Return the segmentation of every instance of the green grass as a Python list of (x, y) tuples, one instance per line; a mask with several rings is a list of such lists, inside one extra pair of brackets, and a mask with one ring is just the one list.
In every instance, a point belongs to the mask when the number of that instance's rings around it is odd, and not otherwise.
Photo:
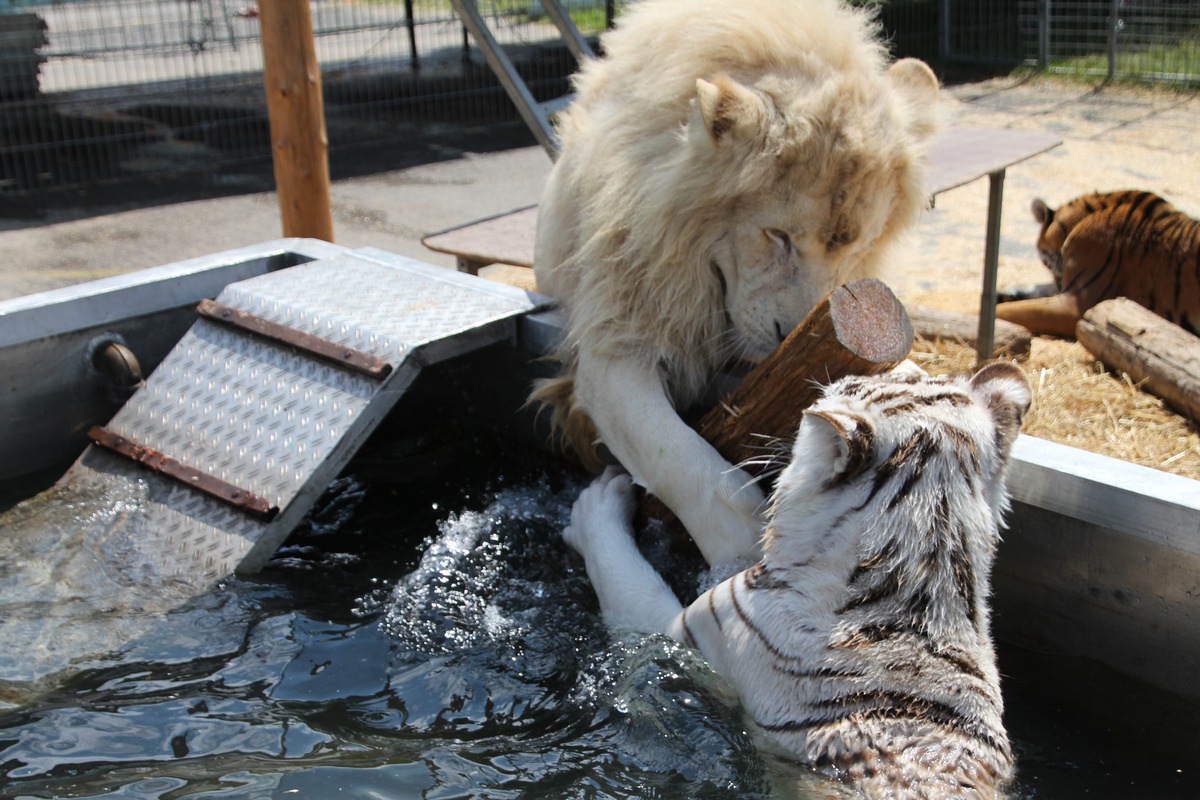
[[(1119, 50), (1113, 66), (1114, 80), (1126, 83), (1151, 84), (1175, 84), (1193, 87), (1200, 84), (1200, 47), (1195, 38), (1186, 38), (1172, 44), (1157, 44), (1135, 48), (1127, 46)], [(1053, 58), (1043, 71), (1063, 76), (1075, 76), (1085, 79), (1107, 76), (1109, 67), (1107, 50), (1099, 51), (1071, 58)]]
[[(544, 14), (528, 14), (533, 4), (530, 0), (493, 0), (489, 2), (480, 2), (479, 9), (485, 15), (493, 14), (508, 15), (524, 21), (549, 21)], [(588, 9), (579, 9), (568, 7), (569, 15), (578, 28), (585, 34), (599, 33), (606, 28), (606, 16), (604, 6), (601, 4)], [(414, 15), (418, 17), (425, 16), (449, 16), (454, 13), (451, 3), (446, 0), (414, 0)], [(382, 5), (400, 5), (404, 0), (360, 0), (369, 4)], [(618, 3), (616, 13), (619, 13), (622, 3)]]
[[(570, 7), (564, 0), (564, 5), (568, 10), (568, 14), (579, 30), (586, 35), (604, 31), (606, 27), (606, 13), (603, 3), (586, 9)], [(528, 8), (531, 4), (524, 0), (512, 0), (516, 6)], [(543, 15), (528, 15), (529, 20), (549, 20)], [(615, 13), (619, 13), (620, 7), (619, 4)]]

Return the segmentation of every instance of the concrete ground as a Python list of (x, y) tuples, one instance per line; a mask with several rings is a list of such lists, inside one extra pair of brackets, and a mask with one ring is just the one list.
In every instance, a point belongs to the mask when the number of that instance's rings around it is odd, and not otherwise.
[[(1196, 169), (1200, 140), (1200, 95), (1110, 86), (1101, 90), (1075, 83), (1005, 78), (948, 86), (944, 92), (947, 120), (953, 124), (1053, 131), (1064, 138), (1062, 147), (1009, 169), (1006, 182), (1000, 260), (1000, 286), (1048, 280), (1034, 253), (1036, 227), (1028, 211), (1031, 200), (1040, 196), (1053, 206), (1091, 190), (1142, 188), (1157, 191), (1187, 211), (1200, 215), (1200, 170)], [(196, 193), (180, 192), (178, 202), (123, 199), (124, 191), (104, 190), (86, 202), (30, 200), (0, 204), (0, 300), (21, 295), (271, 240), (283, 235), (275, 198), (270, 190), (239, 192), (224, 188), (222, 196), (196, 199)], [(425, 249), (419, 240), (428, 233), (537, 202), (552, 162), (524, 131), (510, 126), (493, 131), (451, 135), (408, 165), (336, 180), (332, 189), (336, 242), (347, 247), (372, 246), (452, 268), (452, 258)], [(897, 294), (906, 301), (967, 311), (978, 305), (988, 183), (982, 180), (943, 194), (918, 226), (910, 251), (890, 282)], [(226, 178), (228, 184), (269, 188), (269, 174)]]

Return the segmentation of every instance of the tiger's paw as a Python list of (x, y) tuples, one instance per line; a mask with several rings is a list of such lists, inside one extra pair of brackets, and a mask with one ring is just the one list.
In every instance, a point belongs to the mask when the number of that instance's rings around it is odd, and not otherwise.
[(1049, 297), (1059, 293), (1060, 289), (1054, 282), (1040, 284), (1012, 286), (997, 291), (997, 303), (1014, 302), (1020, 300)]
[(632, 530), (632, 520), (635, 508), (635, 495), (631, 477), (614, 467), (609, 467), (582, 492), (572, 508), (570, 524), (562, 531), (563, 539), (574, 549), (586, 557), (590, 547), (594, 547), (607, 537), (617, 535), (630, 535)]

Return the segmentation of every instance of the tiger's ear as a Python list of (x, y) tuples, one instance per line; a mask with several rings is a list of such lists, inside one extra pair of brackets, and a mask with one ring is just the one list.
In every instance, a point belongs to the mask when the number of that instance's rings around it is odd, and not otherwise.
[(1049, 207), (1041, 198), (1037, 198), (1032, 201), (1031, 210), (1036, 221), (1040, 224), (1045, 225), (1052, 221), (1054, 217), (1054, 210)]
[(981, 368), (971, 379), (971, 386), (977, 397), (985, 404), (995, 423), (997, 443), (1003, 455), (1007, 455), (1019, 432), (1022, 422), (1032, 403), (1032, 391), (1025, 373), (1012, 362), (997, 362)]
[(696, 107), (700, 123), (704, 126), (712, 142), (717, 145), (758, 135), (768, 125), (771, 112), (763, 97), (751, 89), (722, 74), (717, 74), (711, 81), (700, 78), (696, 82)]
[(802, 426), (816, 426), (810, 429), (811, 433), (820, 437), (832, 449), (834, 456), (830, 471), (830, 484), (834, 485), (846, 482), (866, 470), (870, 466), (873, 437), (873, 431), (862, 418), (837, 413), (818, 410), (805, 410), (802, 419)]

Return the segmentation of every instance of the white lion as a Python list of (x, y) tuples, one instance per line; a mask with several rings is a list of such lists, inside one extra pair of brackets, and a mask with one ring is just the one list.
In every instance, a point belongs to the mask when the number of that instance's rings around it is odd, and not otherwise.
[(588, 63), (575, 78), (577, 98), (560, 121), (562, 152), (549, 177), (540, 206), (535, 263), (538, 288), (561, 301), (570, 318), (560, 354), (562, 376), (539, 383), (532, 398), (554, 406), (554, 423), (580, 455), (593, 463), (599, 439), (633, 476), (677, 514), (710, 564), (756, 555), (763, 493), (682, 421), (676, 411), (696, 403), (719, 368), (733, 358), (761, 359), (830, 291), (847, 281), (879, 274), (889, 248), (926, 203), (923, 149), (937, 128), (937, 80), (924, 63), (906, 58), (885, 69), (886, 57), (870, 15), (829, 0), (643, 0), (630, 6), (603, 41), (604, 58)]

